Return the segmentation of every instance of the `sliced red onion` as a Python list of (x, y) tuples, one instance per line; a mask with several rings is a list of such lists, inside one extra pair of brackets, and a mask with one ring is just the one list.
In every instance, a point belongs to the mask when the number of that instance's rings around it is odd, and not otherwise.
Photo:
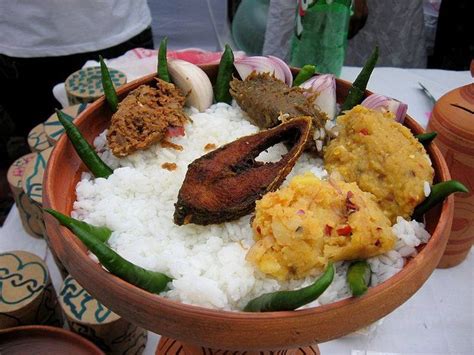
[(335, 76), (331, 74), (324, 74), (322, 75), (314, 76), (305, 82), (300, 85), (301, 88), (307, 89), (314, 92), (319, 93), (315, 99), (314, 104), (319, 110), (327, 114), (328, 119), (333, 120), (336, 116), (337, 107), (336, 102), (336, 87)]
[(399, 101), (382, 95), (376, 94), (372, 94), (365, 99), (361, 104), (363, 106), (367, 108), (382, 112), (383, 113), (388, 111), (395, 115), (395, 120), (400, 123), (403, 123), (404, 121), (407, 110), (407, 105)]
[(389, 104), (388, 109), (389, 111), (394, 113), (396, 121), (400, 123), (403, 123), (406, 115), (408, 106), (406, 104), (394, 99), (393, 98)]
[(285, 83), (290, 87), (292, 86), (293, 82), (293, 76), (291, 72), (290, 67), (281, 59), (277, 57), (269, 55), (268, 58), (275, 62), (276, 64), (280, 66), (281, 70), (284, 72), (285, 78)]
[[(274, 75), (278, 79), (288, 84), (286, 76), (288, 75), (284, 67), (281, 63), (274, 59), (275, 57), (271, 58), (260, 56), (253, 56), (239, 59), (234, 62), (234, 65), (243, 81), (244, 79), (254, 71), (258, 73), (264, 73), (266, 72)], [(290, 68), (285, 64), (288, 70)], [(290, 73), (291, 76), (291, 70)]]

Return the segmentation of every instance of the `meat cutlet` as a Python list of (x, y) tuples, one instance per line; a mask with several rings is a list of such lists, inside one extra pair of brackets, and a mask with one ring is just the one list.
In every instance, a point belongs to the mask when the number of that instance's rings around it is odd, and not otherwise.
[(185, 96), (172, 84), (156, 78), (156, 86), (142, 85), (128, 94), (119, 104), (117, 112), (112, 116), (111, 123), (107, 135), (108, 146), (116, 157), (124, 157), (138, 150), (142, 150), (146, 149), (155, 143), (162, 141), (166, 136), (169, 129), (183, 128), (188, 118), (183, 109), (185, 101)]

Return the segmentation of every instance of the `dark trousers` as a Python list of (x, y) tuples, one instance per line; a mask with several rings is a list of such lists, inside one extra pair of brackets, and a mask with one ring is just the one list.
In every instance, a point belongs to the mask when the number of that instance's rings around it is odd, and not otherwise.
[(471, 0), (457, 0), (455, 1), (442, 1), (440, 7), (433, 55), (428, 58), (428, 68), (433, 68), (451, 70), (469, 70), (470, 64), (474, 57), (474, 37), (472, 33), (472, 16), (474, 12), (474, 2)]
[(0, 119), (0, 154), (1, 164), (16, 157), (9, 156), (5, 157), (6, 147), (9, 137), (18, 136), (25, 138), (30, 130), (37, 124), (45, 121), (60, 105), (55, 99), (52, 93), (52, 88), (57, 84), (64, 81), (72, 72), (80, 69), (87, 60), (98, 60), (99, 54), (106, 58), (112, 58), (120, 56), (129, 50), (138, 47), (153, 49), (153, 38), (151, 28), (147, 29), (131, 39), (116, 46), (92, 52), (56, 57), (26, 58), (15, 58), (0, 54), (0, 112), (4, 117)]

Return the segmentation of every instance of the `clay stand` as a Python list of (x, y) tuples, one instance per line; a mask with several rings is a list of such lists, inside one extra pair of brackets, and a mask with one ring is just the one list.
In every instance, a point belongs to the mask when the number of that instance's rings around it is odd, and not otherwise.
[(455, 194), (454, 213), (453, 223), (447, 246), (438, 267), (447, 268), (460, 264), (466, 257), (474, 241), (474, 84), (470, 84), (447, 93), (439, 99), (434, 108), (428, 127), (428, 131), (435, 131), (439, 134), (434, 141), (444, 156), (453, 179), (461, 181), (470, 191), (468, 194), (462, 193)]
[(44, 262), (36, 255), (23, 251), (13, 251), (0, 254), (0, 329), (23, 325), (36, 324), (41, 324), (62, 327), (63, 319), (60, 307), (53, 287), (50, 278), (48, 270)]
[(69, 275), (64, 281), (60, 294), (60, 303), (66, 317), (71, 330), (89, 339), (107, 353), (118, 354), (138, 354), (142, 353), (145, 347), (147, 339), (147, 331), (132, 324), (111, 311), (96, 300)]
[[(65, 81), (65, 87), (68, 99), (70, 105), (92, 102), (104, 94), (102, 86), (100, 67), (87, 67), (79, 70), (71, 74)], [(125, 74), (115, 69), (109, 68), (109, 72), (112, 80), (116, 88), (126, 83), (127, 79)]]

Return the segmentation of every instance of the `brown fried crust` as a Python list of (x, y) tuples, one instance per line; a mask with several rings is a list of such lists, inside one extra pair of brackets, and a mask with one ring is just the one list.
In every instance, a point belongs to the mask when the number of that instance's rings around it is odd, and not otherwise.
[(162, 140), (166, 135), (168, 127), (182, 127), (187, 120), (187, 117), (183, 110), (185, 98), (173, 84), (157, 79), (156, 88), (148, 85), (143, 85), (132, 91), (120, 102), (117, 112), (112, 116), (111, 123), (107, 135), (108, 145), (114, 155), (121, 157), (126, 156), (135, 151), (146, 149), (153, 144)]
[[(179, 225), (190, 223), (205, 225), (230, 221), (241, 217), (251, 212), (255, 207), (255, 201), (266, 193), (277, 189), (291, 170), (302, 152), (311, 132), (311, 117), (304, 116), (293, 119), (274, 128), (241, 138), (202, 156), (189, 165), (187, 173), (178, 195), (178, 200), (175, 205), (174, 222)], [(255, 160), (261, 152), (282, 141), (290, 142), (291, 148), (278, 162), (261, 163)]]

